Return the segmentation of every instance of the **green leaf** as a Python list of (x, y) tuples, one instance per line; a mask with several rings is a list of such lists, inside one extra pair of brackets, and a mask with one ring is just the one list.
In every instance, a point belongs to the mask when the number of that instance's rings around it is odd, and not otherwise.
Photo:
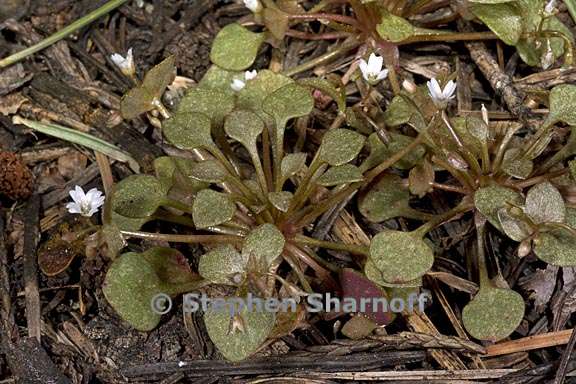
[(205, 89), (212, 89), (220, 91), (232, 97), (236, 92), (230, 87), (234, 79), (239, 78), (243, 76), (243, 72), (237, 71), (229, 71), (222, 68), (216, 65), (212, 65), (208, 70), (199, 83), (199, 87)]
[(576, 160), (572, 160), (568, 162), (570, 173), (571, 176), (573, 180), (576, 180)]
[(392, 127), (396, 127), (409, 122), (411, 118), (414, 113), (419, 113), (415, 109), (413, 105), (407, 102), (404, 96), (400, 95), (394, 96), (394, 97), (384, 113), (384, 121), (387, 126)]
[(248, 259), (237, 251), (232, 245), (221, 245), (207, 253), (201, 256), (198, 267), (198, 271), (201, 276), (212, 283), (228, 285), (238, 285), (244, 280)]
[(362, 315), (354, 316), (349, 319), (342, 328), (341, 331), (343, 335), (353, 340), (358, 340), (363, 339), (369, 336), (378, 326), (373, 320)]
[(193, 219), (195, 226), (199, 229), (215, 226), (226, 222), (232, 219), (237, 208), (228, 195), (208, 189), (199, 191), (194, 201), (192, 212)]
[[(379, 285), (387, 288), (394, 289), (413, 288), (422, 286), (422, 279), (421, 277), (411, 281), (400, 283), (392, 283), (385, 281), (380, 270), (376, 266), (372, 260), (369, 257), (366, 261), (364, 268), (364, 272), (367, 278)], [(392, 297), (398, 297), (393, 295), (389, 295)]]
[(160, 321), (161, 316), (151, 310), (151, 301), (153, 297), (161, 292), (160, 283), (159, 279), (151, 265), (143, 260), (141, 255), (136, 253), (126, 253), (115, 260), (111, 265), (106, 275), (102, 290), (106, 299), (123, 320), (127, 321), (131, 326), (141, 331), (149, 331), (155, 328)]
[(477, 339), (481, 340), (498, 341), (507, 337), (519, 326), (523, 318), (525, 306), (522, 296), (513, 290), (501, 288), (481, 288), (473, 300), (464, 307), (462, 315), (463, 324), (470, 335)]
[(432, 267), (434, 260), (433, 251), (416, 232), (405, 232), (386, 230), (376, 235), (372, 240), (370, 246), (370, 258), (373, 262), (376, 268), (381, 272), (383, 280), (392, 283), (403, 283), (411, 281), (421, 277)]
[(531, 227), (526, 223), (520, 219), (516, 218), (509, 213), (507, 208), (500, 208), (498, 211), (498, 218), (504, 233), (510, 238), (515, 241), (520, 242), (526, 238), (531, 235), (532, 231)]
[(206, 89), (201, 87), (197, 87), (189, 90), (180, 102), (176, 115), (182, 115), (186, 116), (190, 113), (201, 113), (209, 117), (213, 125), (220, 127), (223, 123), (225, 118), (235, 107), (234, 96), (224, 91), (213, 89)]
[(165, 121), (163, 128), (164, 135), (169, 142), (180, 149), (190, 150), (200, 148), (213, 148), (215, 145), (212, 139), (211, 132), (211, 123), (210, 119), (207, 115), (200, 113), (178, 113), (171, 118)]
[(382, 38), (391, 42), (400, 42), (409, 38), (415, 35), (416, 31), (413, 25), (403, 18), (392, 14), (388, 12), (382, 16), (381, 23), (377, 25), (377, 32)]
[(576, 125), (576, 111), (573, 107), (576, 102), (576, 85), (567, 84), (563, 84), (554, 87), (551, 91), (549, 97), (549, 103), (550, 103), (548, 120), (553, 121), (560, 121), (570, 125)]
[[(237, 314), (235, 319), (232, 319), (229, 312), (225, 310), (217, 310), (210, 308), (204, 315), (204, 320), (208, 335), (214, 344), (226, 359), (233, 362), (237, 362), (245, 359), (255, 352), (266, 340), (273, 328), (275, 323), (275, 313), (270, 311), (258, 311), (249, 308), (245, 308)], [(240, 327), (234, 327), (230, 325), (234, 322), (240, 324)], [(245, 302), (246, 298), (240, 298)]]
[(167, 193), (173, 185), (174, 174), (176, 170), (176, 166), (172, 158), (168, 156), (163, 156), (155, 159), (153, 163), (154, 168), (156, 177), (160, 182)]
[(343, 165), (351, 161), (360, 153), (365, 141), (365, 137), (362, 135), (353, 131), (344, 129), (331, 129), (324, 136), (318, 152), (319, 160), (333, 166), (338, 166)]
[(133, 253), (126, 253), (113, 261), (106, 275), (102, 289), (106, 299), (123, 320), (127, 321), (131, 326), (140, 331), (149, 331), (155, 328), (159, 323), (161, 316), (152, 310), (152, 298), (161, 293), (173, 295), (182, 290), (183, 285), (193, 280), (193, 276), (186, 261), (178, 251), (167, 248), (152, 248), (143, 254)]
[(238, 110), (231, 113), (226, 119), (224, 128), (226, 133), (228, 136), (244, 145), (249, 152), (256, 152), (257, 148), (256, 145), (259, 135), (261, 135), (264, 129), (264, 123), (260, 117), (256, 114), (254, 112), (242, 110)]
[(289, 15), (283, 12), (279, 8), (267, 6), (262, 12), (264, 21), (264, 24), (266, 27), (276, 39), (280, 40), (284, 39), (286, 31), (289, 25)]
[(483, 187), (477, 190), (474, 196), (474, 201), (476, 209), (485, 216), (492, 225), (502, 231), (498, 217), (498, 211), (502, 208), (507, 208), (507, 203), (519, 205), (523, 203), (521, 195), (517, 192), (509, 188), (498, 186), (490, 186), (486, 187)]
[(250, 110), (258, 114), (263, 120), (267, 121), (271, 120), (271, 116), (264, 112), (262, 108), (264, 101), (268, 96), (284, 86), (293, 83), (293, 80), (283, 75), (267, 70), (262, 70), (258, 72), (257, 77), (246, 83), (246, 85), (241, 91), (237, 93), (237, 107), (241, 109)]
[(559, 191), (549, 182), (543, 182), (531, 188), (526, 195), (526, 205), (525, 212), (535, 223), (554, 222), (562, 223), (565, 221), (566, 209), (563, 198)]
[(281, 191), (279, 192), (270, 192), (268, 195), (268, 199), (273, 206), (277, 209), (282, 212), (287, 212), (290, 206), (291, 201), (293, 197), (293, 193), (286, 191)]
[(363, 180), (363, 175), (359, 168), (353, 165), (349, 164), (345, 164), (340, 166), (332, 167), (319, 177), (316, 181), (319, 185), (326, 186), (326, 187), (357, 182)]
[(301, 152), (299, 153), (294, 153), (286, 155), (282, 160), (281, 165), (281, 173), (283, 181), (284, 181), (291, 177), (301, 170), (305, 165), (307, 154)]
[(113, 211), (111, 213), (111, 224), (115, 225), (118, 230), (129, 231), (139, 231), (143, 225), (152, 219), (152, 217), (136, 218), (132, 218), (123, 216)]
[(399, 176), (392, 174), (386, 174), (363, 196), (360, 197), (358, 205), (360, 213), (372, 222), (381, 222), (396, 217), (402, 216), (409, 208), (409, 193), (403, 184), (402, 180)]
[(148, 71), (144, 78), (142, 84), (132, 89), (125, 94), (121, 101), (121, 113), (124, 118), (128, 120), (132, 119), (143, 113), (150, 111), (156, 108), (154, 101), (160, 100), (165, 90), (174, 80), (176, 75), (175, 56), (172, 55)]
[(254, 258), (263, 269), (261, 270), (267, 270), (273, 261), (281, 255), (285, 244), (285, 239), (282, 233), (272, 224), (266, 223), (257, 227), (249, 233), (245, 240), (242, 253), (247, 259)]
[(433, 190), (432, 184), (435, 179), (435, 172), (433, 166), (426, 158), (410, 170), (408, 179), (409, 183), (409, 189), (411, 193), (420, 197), (421, 198), (425, 195)]
[(538, 258), (550, 264), (563, 267), (576, 266), (576, 236), (564, 229), (556, 229), (552, 231), (540, 233), (534, 242), (534, 252)]
[(315, 78), (308, 78), (297, 80), (298, 84), (309, 87), (321, 90), (325, 94), (329, 96), (337, 103), (339, 111), (342, 113), (346, 113), (346, 100), (345, 87), (336, 88), (330, 81), (324, 79), (313, 77)]
[(314, 101), (308, 89), (297, 84), (288, 84), (276, 90), (265, 99), (262, 105), (263, 110), (268, 114), (274, 118), (276, 125), (276, 139), (279, 143), (283, 137), (285, 128), (287, 123), (290, 119), (308, 115), (312, 110), (314, 106)]
[(504, 154), (502, 164), (502, 170), (510, 176), (515, 177), (521, 179), (525, 179), (529, 177), (532, 172), (533, 168), (533, 162), (529, 159), (522, 156), (522, 152), (525, 152), (520, 148), (509, 148)]
[(522, 16), (520, 11), (515, 3), (491, 3), (489, 4), (476, 4), (471, 7), (472, 13), (491, 29), (502, 41), (509, 45), (515, 45), (520, 38), (523, 30)]
[[(389, 133), (390, 142), (386, 144), (382, 142), (377, 133), (374, 133), (369, 136), (368, 141), (370, 149), (370, 154), (366, 159), (361, 166), (361, 169), (365, 171), (378, 165), (396, 153), (402, 150), (412, 142), (415, 138), (395, 133)], [(395, 168), (407, 170), (410, 169), (417, 164), (421, 160), (425, 153), (425, 148), (422, 146), (418, 146), (417, 148), (406, 155), (393, 165)]]
[(120, 215), (131, 218), (144, 218), (153, 215), (154, 213), (162, 203), (165, 196), (165, 190), (160, 182), (155, 177), (147, 175), (133, 175), (124, 179), (117, 184), (112, 199), (112, 209)]
[(517, 0), (467, 0), (471, 3), (482, 4), (498, 4), (514, 2)]
[(266, 36), (262, 33), (254, 33), (236, 23), (233, 23), (226, 26), (218, 33), (213, 43), (210, 55), (212, 62), (222, 68), (232, 71), (241, 71), (247, 69), (254, 63), (260, 47)]
[(227, 173), (221, 163), (215, 160), (206, 160), (194, 164), (190, 172), (190, 176), (195, 179), (199, 181), (210, 183), (220, 183), (224, 182), (227, 175)]
[(171, 55), (149, 70), (145, 76), (141, 86), (148, 91), (154, 98), (160, 99), (166, 89), (174, 80), (176, 76), (175, 56)]
[(193, 175), (193, 171), (196, 165), (195, 161), (191, 159), (179, 157), (172, 157), (176, 166), (176, 171), (174, 175), (174, 185), (178, 187), (185, 192), (186, 195), (193, 194), (199, 191), (208, 187), (209, 185), (208, 183), (197, 180)]

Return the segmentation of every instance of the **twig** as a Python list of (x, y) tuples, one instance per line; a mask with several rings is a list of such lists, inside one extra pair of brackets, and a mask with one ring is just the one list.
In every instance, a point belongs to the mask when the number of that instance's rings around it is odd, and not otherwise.
[[(497, 62), (482, 42), (467, 42), (465, 45), (469, 51), (472, 59), (476, 64), (497, 94), (501, 95), (509, 109), (513, 114), (521, 119), (525, 119), (529, 111), (523, 104), (525, 97), (524, 93), (516, 89), (511, 78), (501, 70)], [(458, 27), (462, 31), (467, 32), (471, 30), (470, 25), (459, 19)]]
[(310, 377), (328, 379), (348, 380), (369, 381), (390, 381), (399, 382), (406, 381), (427, 382), (453, 380), (473, 380), (496, 379), (508, 374), (517, 372), (517, 369), (479, 369), (477, 370), (450, 370), (406, 371), (387, 371), (365, 372), (349, 372), (327, 373), (308, 373), (303, 376)]
[(34, 194), (29, 201), (25, 209), (24, 228), (24, 246), (23, 257), (24, 259), (23, 274), (25, 290), (25, 301), (26, 305), (25, 310), (29, 337), (34, 338), (39, 342), (41, 337), (41, 307), (38, 286), (36, 257), (37, 245), (39, 238), (39, 225), (40, 199), (38, 195)]
[(569, 341), (572, 333), (572, 329), (530, 336), (512, 341), (503, 342), (489, 346), (486, 348), (487, 356), (495, 356), (514, 353), (517, 352), (523, 352), (531, 350), (567, 344)]
[(211, 360), (199, 360), (165, 363), (156, 363), (139, 365), (119, 370), (124, 377), (133, 378), (146, 376), (149, 380), (151, 376), (172, 374), (178, 372), (185, 372), (188, 377), (201, 377), (207, 375), (229, 376), (267, 374), (274, 374), (293, 373), (298, 370), (306, 372), (315, 371), (334, 372), (356, 370), (374, 370), (379, 368), (422, 361), (426, 355), (424, 351), (402, 351), (398, 352), (360, 353), (346, 356), (328, 357), (324, 355), (307, 353), (277, 356), (272, 356), (245, 361), (233, 364), (225, 361)]
[(568, 344), (564, 352), (554, 380), (553, 384), (563, 384), (566, 376), (568, 365), (576, 344), (576, 333), (572, 330)]

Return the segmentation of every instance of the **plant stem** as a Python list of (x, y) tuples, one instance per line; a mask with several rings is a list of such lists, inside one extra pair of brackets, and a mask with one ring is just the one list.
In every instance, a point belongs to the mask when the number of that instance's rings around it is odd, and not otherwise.
[(321, 19), (334, 21), (342, 23), (356, 26), (358, 24), (357, 20), (351, 17), (343, 15), (338, 14), (316, 13), (312, 14), (308, 13), (306, 14), (295, 14), (289, 15), (289, 19), (304, 20), (321, 20)]
[(303, 235), (295, 235), (294, 239), (297, 243), (310, 246), (319, 247), (336, 250), (349, 252), (356, 254), (361, 254), (367, 256), (369, 255), (369, 251), (368, 247), (363, 246), (340, 243), (327, 241), (316, 239)]
[(475, 218), (475, 223), (477, 235), (477, 253), (479, 272), (479, 280), (480, 290), (483, 287), (489, 287), (493, 286), (493, 285), (488, 275), (488, 271), (486, 258), (484, 241), (485, 237), (485, 227), (486, 219), (482, 217), (480, 213), (476, 213)]
[(293, 76), (299, 73), (304, 72), (313, 68), (319, 65), (325, 64), (333, 60), (347, 52), (361, 45), (362, 43), (355, 39), (349, 40), (341, 44), (338, 44), (338, 48), (330, 51), (307, 62), (286, 70), (281, 73), (288, 77)]
[(499, 39), (494, 33), (490, 32), (472, 32), (468, 33), (442, 33), (420, 34), (415, 35), (396, 44), (403, 45), (415, 43), (426, 42), (432, 42), (439, 41), (443, 42), (464, 41), (492, 40)]
[(429, 232), (438, 226), (471, 209), (475, 206), (471, 203), (460, 203), (459, 205), (442, 214), (438, 215), (438, 216), (419, 227), (415, 232), (421, 233), (422, 238)]
[(192, 208), (187, 205), (179, 201), (167, 198), (162, 200), (161, 205), (167, 206), (181, 211), (187, 213), (192, 213)]
[(71, 34), (103, 16), (127, 2), (129, 0), (111, 0), (106, 4), (74, 22), (61, 30), (55, 33), (47, 38), (32, 46), (14, 54), (0, 61), (0, 68), (3, 68), (13, 64), (33, 54), (46, 48)]
[(143, 239), (162, 241), (181, 243), (200, 243), (204, 244), (209, 243), (239, 243), (243, 241), (242, 237), (231, 235), (180, 235), (168, 234), (154, 233), (135, 231), (121, 231), (121, 234), (125, 236)]

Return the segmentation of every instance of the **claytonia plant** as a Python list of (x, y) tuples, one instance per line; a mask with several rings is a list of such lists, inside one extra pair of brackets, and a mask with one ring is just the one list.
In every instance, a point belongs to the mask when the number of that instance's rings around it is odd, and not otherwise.
[(388, 70), (383, 68), (383, 57), (379, 56), (374, 53), (372, 53), (369, 57), (368, 61), (361, 59), (359, 62), (359, 67), (361, 71), (363, 77), (369, 84), (374, 85), (386, 78), (388, 74)]
[(120, 69), (123, 74), (129, 77), (133, 77), (135, 74), (135, 66), (134, 61), (133, 52), (132, 48), (129, 48), (126, 57), (123, 56), (117, 53), (111, 54), (110, 58), (115, 65)]
[(95, 188), (90, 189), (86, 194), (81, 186), (75, 186), (74, 190), (69, 191), (69, 194), (73, 201), (67, 204), (66, 207), (71, 214), (79, 214), (85, 217), (90, 217), (97, 213), (100, 207), (104, 205), (105, 197), (102, 192)]
[(440, 109), (445, 109), (450, 101), (455, 97), (456, 83), (451, 80), (447, 82), (443, 89), (437, 80), (434, 78), (427, 82), (428, 90), (434, 104)]

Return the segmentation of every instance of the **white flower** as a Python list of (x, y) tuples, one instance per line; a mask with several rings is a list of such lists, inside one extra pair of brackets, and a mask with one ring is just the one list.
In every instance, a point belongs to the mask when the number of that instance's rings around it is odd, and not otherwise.
[(251, 70), (253, 71), (246, 71), (245, 74), (245, 78), (247, 81), (256, 78), (257, 74), (257, 71), (255, 70)]
[(85, 193), (83, 189), (79, 186), (75, 186), (74, 190), (69, 191), (69, 194), (73, 200), (73, 202), (67, 203), (66, 207), (70, 213), (79, 214), (86, 217), (90, 217), (97, 212), (100, 207), (104, 204), (105, 197), (99, 189), (94, 188)]
[(247, 8), (254, 13), (258, 13), (262, 11), (262, 6), (259, 0), (243, 0), (243, 2), (246, 7)]
[(366, 81), (373, 85), (386, 78), (388, 74), (388, 70), (382, 69), (383, 65), (383, 57), (377, 55), (372, 53), (369, 58), (367, 63), (364, 59), (360, 59), (359, 66), (363, 76)]
[(135, 74), (135, 68), (132, 48), (130, 48), (127, 53), (127, 56), (125, 57), (117, 53), (112, 54), (110, 58), (114, 63), (122, 72), (125, 75), (130, 77)]
[(241, 90), (245, 87), (247, 81), (254, 79), (257, 75), (257, 71), (255, 70), (251, 70), (253, 71), (246, 71), (244, 74), (244, 79), (233, 79), (233, 80), (230, 86), (233, 90), (237, 92)]
[(547, 15), (551, 15), (553, 14), (555, 10), (555, 6), (556, 0), (549, 0), (545, 6), (544, 11)]
[(241, 90), (245, 87), (246, 84), (245, 81), (238, 79), (234, 79), (231, 84), (231, 88), (235, 91), (237, 92)]
[(489, 116), (488, 111), (484, 104), (482, 102), (481, 107), (481, 111), (482, 119), (487, 126), (489, 123)]
[(449, 101), (455, 97), (454, 93), (456, 89), (456, 83), (451, 80), (445, 85), (444, 89), (441, 88), (437, 80), (433, 78), (433, 79), (427, 82), (427, 86), (431, 97), (435, 105), (439, 108), (443, 109), (447, 106)]

